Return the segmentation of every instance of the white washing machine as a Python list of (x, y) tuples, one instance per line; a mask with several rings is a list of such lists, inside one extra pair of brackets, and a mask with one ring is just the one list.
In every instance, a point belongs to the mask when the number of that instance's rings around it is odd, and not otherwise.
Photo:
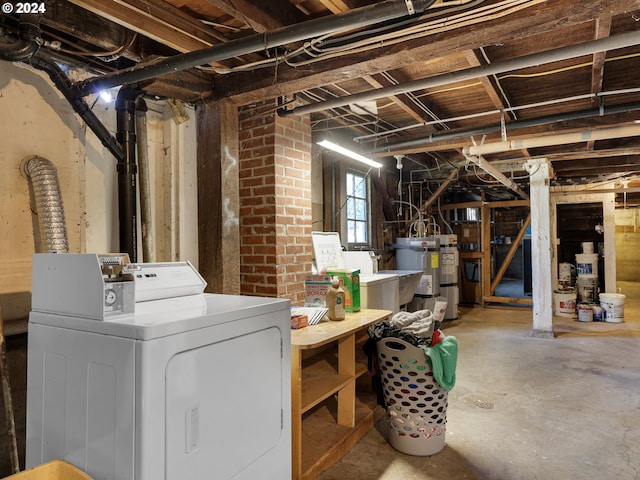
[(290, 301), (281, 299), (209, 294), (203, 293), (205, 282), (189, 263), (143, 264), (128, 266), (127, 255), (36, 254), (33, 263), (33, 298), (29, 324), (26, 467), (33, 467), (53, 459), (63, 459), (79, 467), (94, 479), (109, 480), (255, 479), (278, 480), (291, 478)]

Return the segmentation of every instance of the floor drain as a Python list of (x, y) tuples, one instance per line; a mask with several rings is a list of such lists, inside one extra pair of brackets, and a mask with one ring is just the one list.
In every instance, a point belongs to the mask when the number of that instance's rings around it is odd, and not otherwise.
[(492, 409), (494, 408), (494, 404), (491, 402), (480, 400), (476, 400), (475, 402), (475, 406), (479, 408), (486, 409)]
[(461, 396), (460, 399), (468, 408), (478, 408), (486, 410), (490, 410), (495, 408), (495, 398), (490, 394), (485, 393), (481, 392), (476, 392), (474, 393), (467, 393)]

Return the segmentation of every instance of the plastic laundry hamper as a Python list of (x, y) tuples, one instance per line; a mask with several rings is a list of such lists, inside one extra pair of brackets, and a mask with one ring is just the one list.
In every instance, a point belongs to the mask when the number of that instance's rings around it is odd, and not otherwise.
[(386, 408), (389, 431), (389, 444), (402, 453), (418, 456), (434, 455), (442, 450), (445, 444), (446, 418), (448, 397), (447, 392), (433, 377), (430, 360), (422, 349), (397, 338), (389, 337), (377, 342), (380, 373)]

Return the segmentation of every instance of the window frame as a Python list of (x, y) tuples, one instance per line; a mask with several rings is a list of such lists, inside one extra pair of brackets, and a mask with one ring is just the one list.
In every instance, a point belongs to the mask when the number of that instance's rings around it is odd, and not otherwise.
[[(355, 168), (346, 168), (344, 176), (345, 186), (345, 225), (347, 244), (349, 250), (364, 247), (370, 247), (371, 243), (371, 192), (369, 178), (367, 173)], [(349, 227), (352, 222), (356, 222), (364, 225), (364, 229), (366, 237), (363, 241), (358, 241), (352, 242), (349, 234), (350, 230)], [(364, 219), (357, 218), (357, 214), (353, 219), (349, 214), (349, 205), (352, 200), (357, 201), (364, 201), (366, 210)], [(357, 191), (352, 194), (348, 193), (350, 189), (349, 183), (350, 175), (362, 180), (364, 184), (364, 197), (357, 196)], [(354, 191), (359, 185), (358, 180), (353, 180)]]

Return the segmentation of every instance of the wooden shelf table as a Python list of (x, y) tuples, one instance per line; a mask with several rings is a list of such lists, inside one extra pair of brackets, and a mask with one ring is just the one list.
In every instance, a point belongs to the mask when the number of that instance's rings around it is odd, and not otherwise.
[[(392, 312), (387, 310), (362, 309), (358, 312), (347, 314), (345, 320), (326, 322), (291, 331), (292, 445), (292, 480), (309, 480), (338, 460), (373, 426), (375, 406), (367, 405), (358, 398), (356, 386), (357, 379), (367, 373), (367, 364), (357, 360), (356, 341), (370, 325), (389, 318)], [(321, 435), (326, 442), (304, 441), (303, 426), (309, 424), (309, 431), (317, 427), (310, 424), (314, 423), (332, 423), (323, 429)], [(331, 408), (332, 414), (325, 413)]]

